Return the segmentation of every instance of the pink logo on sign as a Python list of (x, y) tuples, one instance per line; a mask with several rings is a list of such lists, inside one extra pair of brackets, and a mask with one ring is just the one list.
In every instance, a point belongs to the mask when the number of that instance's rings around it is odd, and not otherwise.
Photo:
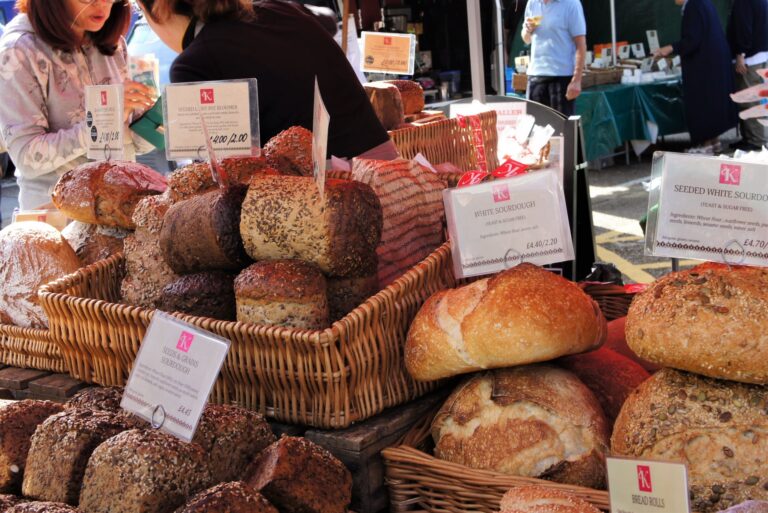
[(732, 185), (740, 185), (741, 166), (737, 165), (729, 164), (721, 164), (720, 173), (720, 177), (719, 181), (721, 184)]
[(652, 493), (652, 486), (650, 466), (638, 465), (637, 468), (638, 486), (640, 491)]
[(392, 38), (390, 37), (384, 37), (384, 45), (391, 45), (392, 43)]
[(186, 353), (190, 350), (194, 337), (194, 335), (183, 330), (177, 343), (176, 348), (181, 351)]
[(200, 104), (214, 104), (214, 89), (200, 89)]
[(510, 195), (509, 190), (507, 185), (495, 185), (492, 190), (493, 194), (493, 198), (495, 203), (502, 202), (510, 200)]
[(106, 106), (107, 104), (107, 93), (106, 91), (102, 91), (100, 92), (101, 104), (102, 106)]

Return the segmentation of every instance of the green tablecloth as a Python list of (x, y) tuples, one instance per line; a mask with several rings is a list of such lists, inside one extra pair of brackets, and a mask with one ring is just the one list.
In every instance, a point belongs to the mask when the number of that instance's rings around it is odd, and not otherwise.
[(576, 114), (581, 116), (586, 149), (586, 158), (590, 161), (613, 154), (616, 148), (631, 140), (653, 140), (648, 122), (654, 123), (658, 129), (658, 135), (664, 135), (687, 132), (687, 127), (685, 123), (682, 100), (682, 85), (680, 79), (668, 81), (636, 85), (625, 85), (619, 84), (594, 87), (583, 91), (576, 102)]

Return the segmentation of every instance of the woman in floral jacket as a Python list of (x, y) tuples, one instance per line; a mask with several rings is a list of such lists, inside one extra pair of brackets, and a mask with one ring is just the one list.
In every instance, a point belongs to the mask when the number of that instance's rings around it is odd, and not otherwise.
[[(17, 7), (20, 12), (8, 26), (0, 40), (0, 133), (16, 166), (20, 208), (29, 209), (49, 203), (52, 188), (63, 173), (86, 161), (85, 86), (125, 83), (125, 119), (151, 105), (151, 91), (145, 86), (127, 80), (127, 52), (123, 37), (130, 19), (130, 8), (126, 0), (17, 0)], [(126, 131), (125, 158), (133, 159), (137, 150), (148, 151), (152, 149), (146, 142)]]

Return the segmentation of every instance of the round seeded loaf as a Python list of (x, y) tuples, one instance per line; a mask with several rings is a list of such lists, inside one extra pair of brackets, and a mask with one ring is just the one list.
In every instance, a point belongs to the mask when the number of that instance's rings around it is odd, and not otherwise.
[(123, 389), (118, 387), (89, 387), (78, 392), (64, 404), (68, 408), (80, 408), (107, 411), (117, 413), (123, 411), (120, 407), (120, 403), (122, 399)]
[(506, 492), (500, 503), (501, 513), (600, 513), (599, 509), (580, 498), (561, 490), (539, 486), (521, 486), (513, 488)]
[(178, 509), (175, 513), (280, 513), (263, 496), (241, 481), (222, 483), (197, 494), (182, 507)]
[(18, 504), (5, 511), (5, 513), (81, 513), (79, 510), (66, 504), (53, 502), (25, 502)]

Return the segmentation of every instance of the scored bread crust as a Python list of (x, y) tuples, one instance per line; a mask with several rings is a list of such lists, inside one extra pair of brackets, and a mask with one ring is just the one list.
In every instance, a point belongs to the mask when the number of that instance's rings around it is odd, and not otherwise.
[(581, 498), (561, 490), (536, 486), (522, 486), (509, 489), (502, 498), (500, 506), (502, 513), (602, 513), (597, 508)]

